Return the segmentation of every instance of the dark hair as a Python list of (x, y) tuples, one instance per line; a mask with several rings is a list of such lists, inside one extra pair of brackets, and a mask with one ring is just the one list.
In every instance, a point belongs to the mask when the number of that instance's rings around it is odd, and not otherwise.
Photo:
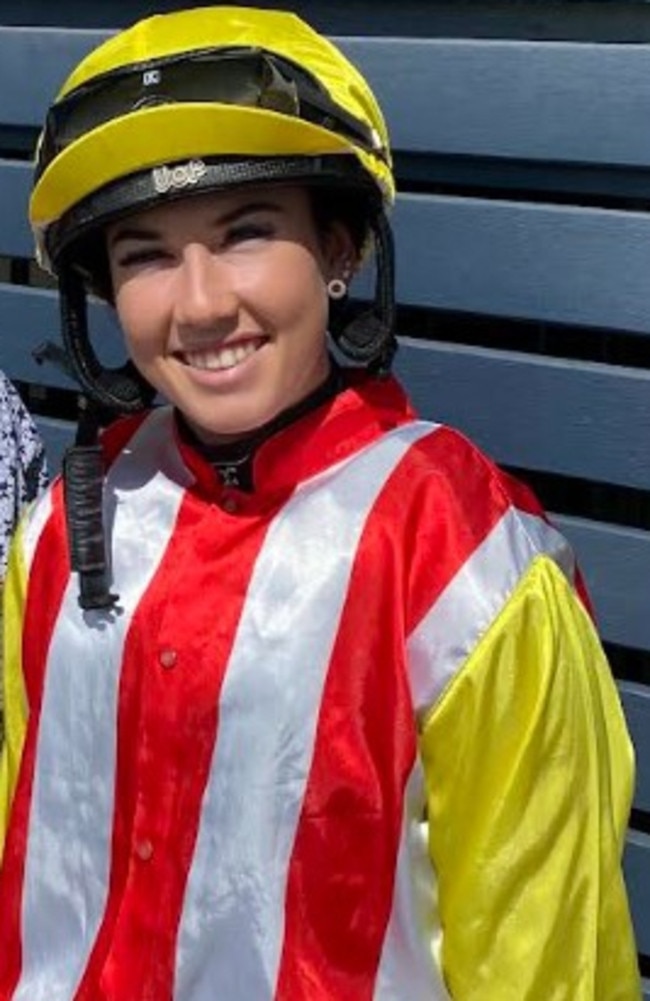
[(369, 236), (371, 219), (381, 210), (374, 192), (342, 187), (329, 187), (309, 186), (309, 193), (315, 225), (318, 231), (326, 231), (336, 222), (343, 224), (349, 232), (357, 254), (361, 256)]

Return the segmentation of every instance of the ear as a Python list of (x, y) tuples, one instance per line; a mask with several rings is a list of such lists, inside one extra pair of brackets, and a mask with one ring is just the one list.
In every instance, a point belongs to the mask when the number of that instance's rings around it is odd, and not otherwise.
[(344, 278), (347, 282), (356, 271), (359, 263), (359, 255), (347, 226), (342, 221), (334, 220), (322, 235), (322, 246), (325, 275), (326, 279), (335, 278)]

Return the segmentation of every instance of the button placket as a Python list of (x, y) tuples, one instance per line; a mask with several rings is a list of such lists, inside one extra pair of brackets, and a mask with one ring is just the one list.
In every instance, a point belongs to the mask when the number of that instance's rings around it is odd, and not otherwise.
[(223, 497), (222, 502), (222, 506), (224, 511), (229, 514), (233, 514), (236, 513), (239, 507), (239, 504), (236, 497), (235, 498), (232, 494), (228, 494)]

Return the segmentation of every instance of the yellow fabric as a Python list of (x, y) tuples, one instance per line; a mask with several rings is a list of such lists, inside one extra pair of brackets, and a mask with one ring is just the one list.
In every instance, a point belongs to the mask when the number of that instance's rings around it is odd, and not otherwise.
[[(377, 139), (377, 156), (319, 127), (272, 111), (214, 104), (201, 106), (169, 105), (139, 109), (98, 128), (72, 143), (50, 164), (36, 184), (30, 201), (29, 218), (37, 231), (53, 222), (74, 204), (108, 182), (150, 166), (196, 156), (354, 153), (378, 184), (389, 204), (395, 198), (388, 135), (383, 115), (365, 79), (342, 52), (295, 15), (283, 12), (233, 7), (207, 7), (151, 17), (110, 38), (81, 61), (62, 87), (58, 99), (95, 77), (141, 61), (169, 57), (187, 51), (241, 46), (262, 48), (302, 66), (321, 83), (335, 103), (369, 126)], [(181, 123), (187, 108), (189, 114), (187, 126)]]
[(178, 11), (145, 18), (130, 28), (112, 36), (85, 57), (67, 78), (57, 98), (63, 97), (75, 88), (104, 73), (145, 60), (174, 56), (180, 53), (223, 47), (253, 47), (272, 52), (305, 68), (321, 82), (334, 100), (356, 117), (364, 121), (377, 131), (386, 150), (388, 146), (387, 129), (380, 109), (363, 76), (347, 59), (340, 50), (296, 15), (289, 12), (233, 6), (217, 6)]
[[(350, 144), (343, 137), (311, 123), (263, 109), (221, 105), (179, 104), (152, 107), (102, 125), (63, 150), (47, 169), (34, 190), (30, 207), (30, 218), (34, 228), (39, 229), (57, 219), (73, 204), (112, 181), (131, 172), (166, 163), (203, 156), (240, 155), (244, 156), (350, 154)], [(355, 148), (354, 152), (365, 167), (381, 180), (385, 190), (392, 190), (390, 168), (362, 150)]]
[(641, 997), (635, 948), (620, 863), (633, 786), (633, 754), (616, 689), (591, 621), (558, 568), (548, 558), (539, 558), (427, 719), (421, 738), (421, 752), (427, 779), (430, 857), (438, 877), (443, 971), (454, 1001), (632, 1001)]
[(8, 567), (3, 593), (3, 672), (2, 685), (5, 719), (5, 733), (0, 758), (0, 860), (2, 855), (10, 808), (15, 788), (23, 748), (27, 718), (27, 706), (22, 667), (22, 625), (26, 585), (26, 575), (22, 554), (22, 527), (19, 526), (10, 551)]

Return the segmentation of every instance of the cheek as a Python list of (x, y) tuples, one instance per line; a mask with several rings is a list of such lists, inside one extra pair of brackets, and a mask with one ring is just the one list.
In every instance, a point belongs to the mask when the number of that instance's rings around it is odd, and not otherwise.
[(161, 321), (161, 297), (159, 292), (153, 293), (143, 282), (128, 282), (117, 291), (115, 298), (115, 307), (127, 346), (131, 354), (144, 357), (153, 352), (160, 339)]
[(258, 310), (264, 313), (266, 319), (280, 334), (284, 329), (288, 334), (294, 327), (313, 326), (316, 334), (322, 333), (327, 325), (328, 301), (325, 282), (318, 259), (301, 245), (286, 243), (275, 257), (272, 267), (261, 269), (259, 273), (249, 275), (247, 280), (240, 287), (243, 297), (250, 297), (251, 304), (256, 303)]

